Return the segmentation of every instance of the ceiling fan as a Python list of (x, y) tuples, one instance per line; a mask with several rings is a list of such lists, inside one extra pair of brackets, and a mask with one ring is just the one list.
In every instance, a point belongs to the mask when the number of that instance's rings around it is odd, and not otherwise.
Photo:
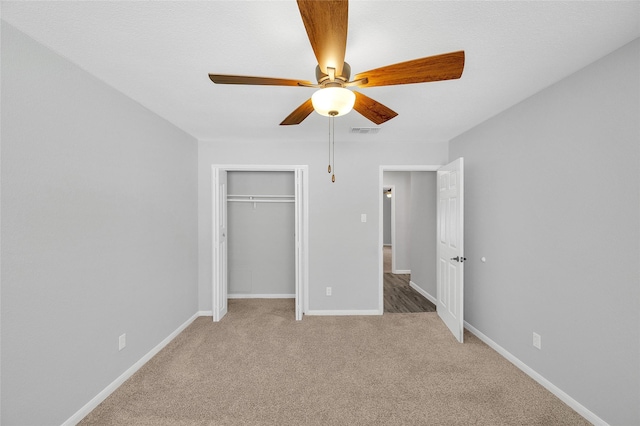
[(317, 84), (302, 80), (249, 76), (209, 74), (209, 79), (218, 84), (270, 85), (281, 86), (311, 87), (320, 89), (282, 121), (280, 125), (295, 125), (300, 123), (314, 110), (323, 115), (332, 117), (348, 113), (352, 108), (371, 121), (379, 125), (397, 116), (396, 112), (363, 94), (346, 88), (353, 87), (362, 88), (458, 79), (463, 71), (465, 58), (464, 51), (459, 51), (407, 61), (356, 74), (351, 81), (351, 67), (345, 60), (348, 19), (348, 0), (323, 1), (311, 0), (296, 0), (309, 39), (318, 63), (316, 70)]

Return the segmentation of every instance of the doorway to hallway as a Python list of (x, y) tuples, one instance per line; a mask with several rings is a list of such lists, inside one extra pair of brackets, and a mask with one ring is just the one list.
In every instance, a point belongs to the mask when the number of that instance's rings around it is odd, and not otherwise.
[(436, 227), (436, 193), (435, 170), (384, 170), (382, 178), (383, 183), (381, 196), (382, 202), (382, 273), (383, 313), (433, 312), (436, 310), (435, 300), (436, 290), (436, 255), (435, 251)]
[[(392, 271), (399, 274), (402, 266), (397, 264), (399, 249), (411, 248), (405, 252), (410, 254), (407, 264), (409, 270), (401, 272), (411, 273), (410, 286), (437, 306), (436, 312), (459, 342), (463, 343), (464, 320), (464, 242), (464, 158), (459, 158), (443, 166), (379, 166), (379, 188), (394, 184), (386, 178), (392, 172), (411, 172), (410, 177), (402, 176), (409, 184), (409, 192), (422, 194), (410, 200), (436, 200), (435, 205), (420, 207), (410, 205), (409, 226), (409, 236), (403, 244), (398, 244), (398, 251), (393, 246)], [(379, 303), (380, 311), (384, 313), (383, 235), (384, 231), (383, 210), (384, 193), (379, 194)], [(433, 184), (422, 185), (418, 192), (412, 182), (413, 174), (418, 172), (438, 172), (421, 174), (424, 177), (431, 176), (427, 180), (433, 178)], [(412, 250), (411, 243), (416, 241), (423, 245), (417, 250)], [(436, 280), (420, 280), (425, 271), (427, 277), (435, 275)], [(437, 220), (434, 228), (432, 220), (428, 218), (429, 212)], [(427, 231), (423, 236), (416, 238), (415, 233)], [(427, 267), (427, 271), (422, 270), (423, 265)], [(399, 242), (395, 237), (394, 246)], [(436, 263), (431, 261), (437, 257)]]

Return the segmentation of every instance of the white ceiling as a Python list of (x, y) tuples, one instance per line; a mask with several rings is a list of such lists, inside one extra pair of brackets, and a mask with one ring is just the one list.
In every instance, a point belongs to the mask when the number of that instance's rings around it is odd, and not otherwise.
[[(316, 62), (295, 2), (291, 1), (166, 1), (106, 2), (90, 1), (2, 2), (1, 18), (200, 140), (246, 138), (266, 140), (325, 139), (329, 120), (314, 113), (298, 126), (279, 126), (280, 122), (314, 92), (309, 88), (225, 85), (213, 85), (207, 73), (233, 74), (313, 80)], [(349, 134), (349, 127), (372, 127), (376, 126), (355, 112), (336, 119), (336, 137), (345, 140), (396, 140), (438, 142), (450, 139), (640, 36), (640, 1), (538, 1), (516, 2), (464, 1), (350, 1), (349, 28), (346, 59), (352, 67), (352, 74), (407, 60), (465, 49), (466, 65), (460, 80), (366, 89), (362, 92), (398, 112), (399, 116), (382, 125), (378, 135)]]

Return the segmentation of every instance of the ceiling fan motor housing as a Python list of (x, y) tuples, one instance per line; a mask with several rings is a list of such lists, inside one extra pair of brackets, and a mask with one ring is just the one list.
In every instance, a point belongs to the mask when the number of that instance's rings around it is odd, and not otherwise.
[(350, 65), (346, 62), (344, 62), (342, 74), (335, 76), (334, 80), (331, 80), (331, 76), (321, 71), (320, 66), (316, 66), (316, 72), (315, 70), (316, 78), (318, 84), (324, 87), (343, 87), (350, 80), (351, 69)]

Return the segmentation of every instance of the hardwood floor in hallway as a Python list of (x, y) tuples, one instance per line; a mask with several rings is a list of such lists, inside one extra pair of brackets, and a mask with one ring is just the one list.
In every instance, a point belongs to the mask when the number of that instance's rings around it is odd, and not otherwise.
[(431, 302), (409, 286), (410, 275), (385, 273), (384, 276), (384, 313), (404, 313), (427, 312), (436, 312), (436, 306)]
[(436, 312), (436, 306), (410, 286), (410, 275), (406, 274), (395, 274), (391, 273), (391, 247), (385, 245), (384, 250), (384, 284), (383, 288), (384, 296), (384, 313), (402, 313), (425, 312)]

